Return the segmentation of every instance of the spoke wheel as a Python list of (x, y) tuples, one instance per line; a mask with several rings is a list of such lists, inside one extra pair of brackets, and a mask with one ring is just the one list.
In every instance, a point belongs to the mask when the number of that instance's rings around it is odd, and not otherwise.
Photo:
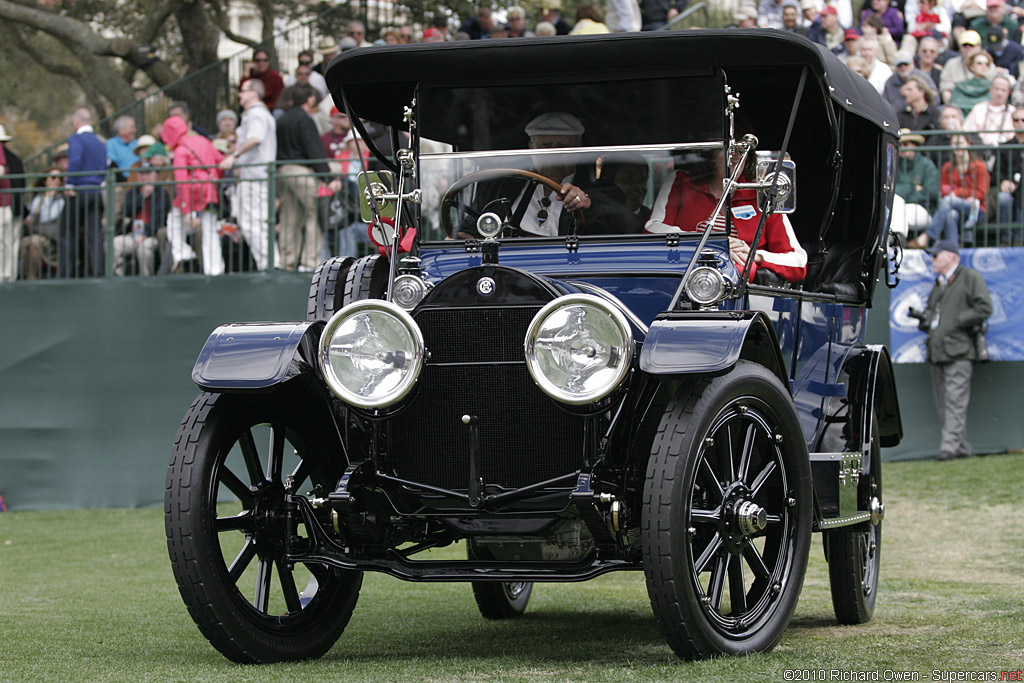
[(874, 513), (872, 521), (864, 525), (827, 531), (823, 537), (829, 568), (830, 587), (835, 615), (840, 623), (850, 625), (864, 623), (872, 618), (877, 597), (881, 549), (883, 506), (880, 450), (877, 434), (877, 423), (873, 425), (869, 473), (861, 479), (858, 486), (858, 502), (860, 510), (870, 510)]
[[(520, 616), (525, 612), (532, 592), (533, 582), (472, 582), (473, 593), (479, 609), (482, 616), (488, 619), (507, 619)], [(468, 544), (468, 559), (494, 559), (488, 550), (477, 548), (471, 540)]]
[(760, 365), (741, 361), (728, 375), (695, 381), (669, 404), (653, 444), (644, 497), (643, 546), (644, 566), (652, 607), (672, 648), (683, 658), (690, 659), (770, 650), (778, 642), (795, 608), (806, 569), (812, 510), (808, 456), (791, 399), (777, 378)]
[(165, 501), (165, 520), (172, 567), (182, 598), (203, 634), (223, 655), (236, 662), (271, 662), (318, 657), (328, 650), (341, 635), (354, 609), (362, 579), (361, 573), (339, 571), (320, 565), (290, 565), (285, 557), (289, 538), (300, 543), (310, 535), (286, 499), (292, 493), (309, 493), (315, 485), (332, 486), (338, 469), (330, 465), (330, 437), (314, 425), (327, 423), (321, 409), (295, 391), (284, 389), (269, 395), (200, 394), (184, 418), (172, 455)]

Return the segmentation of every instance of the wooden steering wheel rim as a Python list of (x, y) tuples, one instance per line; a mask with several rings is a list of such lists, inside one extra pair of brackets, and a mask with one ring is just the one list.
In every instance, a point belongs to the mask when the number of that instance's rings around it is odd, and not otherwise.
[[(507, 168), (485, 169), (469, 173), (451, 185), (442, 197), (441, 206), (441, 224), (446, 234), (452, 235), (454, 227), (451, 222), (449, 210), (458, 203), (455, 198), (460, 191), (471, 184), (484, 181), (511, 176), (519, 176), (542, 184), (553, 190), (559, 198), (563, 199), (561, 192), (561, 185), (547, 177), (532, 171)], [(573, 216), (577, 223), (577, 233), (582, 234), (585, 226), (585, 221), (582, 210), (575, 212)]]

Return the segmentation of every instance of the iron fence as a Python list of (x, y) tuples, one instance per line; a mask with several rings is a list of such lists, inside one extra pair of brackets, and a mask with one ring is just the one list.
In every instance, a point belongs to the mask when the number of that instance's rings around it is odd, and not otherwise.
[(17, 187), (2, 191), (10, 197), (12, 225), (0, 230), (0, 281), (197, 273), (215, 275), (272, 269), (310, 271), (325, 259), (335, 255), (361, 256), (371, 251), (365, 223), (360, 223), (354, 170), (343, 172), (335, 165), (329, 172), (315, 172), (307, 166), (279, 162), (266, 165), (237, 166), (223, 178), (214, 167), (159, 167), (154, 177), (138, 175), (141, 169), (134, 169), (125, 181), (119, 181), (116, 169), (107, 169), (100, 184), (69, 184), (69, 178), (84, 177), (91, 173), (33, 173), (9, 177)]

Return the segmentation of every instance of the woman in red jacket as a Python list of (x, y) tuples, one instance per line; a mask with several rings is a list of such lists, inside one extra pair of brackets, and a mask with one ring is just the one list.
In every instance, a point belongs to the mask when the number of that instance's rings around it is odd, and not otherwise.
[[(724, 171), (721, 152), (716, 151), (712, 158), (711, 172), (701, 176), (691, 175), (684, 171), (676, 171), (674, 181), (664, 183), (656, 199), (650, 219), (645, 226), (645, 231), (655, 233), (703, 231), (723, 191)], [(799, 244), (787, 215), (774, 213), (767, 216), (749, 276), (752, 282), (759, 267), (772, 271), (784, 280), (796, 283), (806, 276), (807, 253)], [(725, 211), (730, 212), (733, 231), (729, 238), (730, 252), (737, 269), (742, 271), (761, 218), (755, 190), (742, 189), (734, 192), (731, 201), (718, 218), (716, 229), (726, 230)], [(747, 183), (746, 176), (753, 176), (753, 158), (739, 179)]]
[(974, 240), (973, 232), (979, 217), (987, 212), (985, 203), (990, 184), (990, 177), (985, 163), (971, 154), (969, 140), (964, 135), (951, 136), (951, 144), (954, 148), (953, 159), (942, 166), (940, 182), (942, 195), (939, 206), (927, 230), (918, 237), (918, 246), (924, 248), (941, 239), (960, 243), (959, 228), (963, 229), (963, 245), (972, 245)]

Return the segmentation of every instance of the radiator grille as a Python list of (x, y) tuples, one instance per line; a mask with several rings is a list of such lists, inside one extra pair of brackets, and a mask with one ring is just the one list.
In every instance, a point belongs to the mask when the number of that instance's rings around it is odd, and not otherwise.
[(583, 455), (583, 421), (562, 411), (534, 385), (523, 361), (522, 343), (527, 326), (539, 307), (519, 308), (422, 310), (416, 317), (431, 355), (420, 379), (420, 385), (413, 404), (396, 419), (401, 428), (392, 430), (392, 461), (398, 477), (459, 491), (468, 488), (470, 439), (468, 429), (460, 420), (465, 413), (479, 416), (483, 475), (486, 483), (514, 489), (573, 472), (581, 466)]

